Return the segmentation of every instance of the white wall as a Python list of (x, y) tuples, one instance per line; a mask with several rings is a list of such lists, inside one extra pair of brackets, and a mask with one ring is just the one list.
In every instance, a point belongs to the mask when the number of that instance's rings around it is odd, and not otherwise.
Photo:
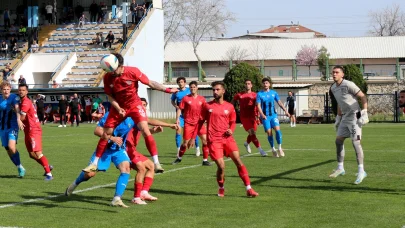
[(57, 80), (55, 81), (60, 84), (64, 78), (66, 78), (68, 72), (70, 72), (73, 66), (75, 66), (77, 60), (77, 56), (76, 53), (74, 53), (64, 66), (62, 70), (60, 71), (59, 72), (53, 80)]
[[(137, 67), (152, 80), (163, 83), (164, 79), (164, 29), (163, 10), (159, 9), (155, 9), (148, 14), (148, 20), (140, 32), (135, 40), (129, 48), (124, 56), (124, 65)], [(147, 92), (147, 87), (141, 84), (138, 92), (139, 96), (149, 99)]]
[(309, 98), (308, 93), (308, 89), (306, 88), (302, 89), (300, 89), (296, 94), (296, 116), (299, 116), (303, 114), (303, 110), (308, 110), (309, 105), (308, 102)]
[[(36, 72), (54, 72), (58, 65), (62, 62), (64, 58), (66, 58), (67, 53), (65, 54), (45, 54), (40, 53), (42, 54), (32, 54), (22, 63), (21, 67), (17, 70), (16, 75), (19, 78), (20, 75), (23, 75), (26, 80), (27, 84), (36, 84), (36, 82), (33, 73)], [(29, 86), (29, 88), (33, 88), (33, 86)]]

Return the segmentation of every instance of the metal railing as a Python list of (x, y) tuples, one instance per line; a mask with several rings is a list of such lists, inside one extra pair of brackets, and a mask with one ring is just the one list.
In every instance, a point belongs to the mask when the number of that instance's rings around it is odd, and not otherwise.
[(52, 80), (56, 73), (58, 73), (62, 66), (65, 62), (66, 61), (69, 59), (70, 52), (66, 54), (66, 55), (59, 63), (55, 68), (53, 71), (52, 75), (50, 76), (50, 80)]

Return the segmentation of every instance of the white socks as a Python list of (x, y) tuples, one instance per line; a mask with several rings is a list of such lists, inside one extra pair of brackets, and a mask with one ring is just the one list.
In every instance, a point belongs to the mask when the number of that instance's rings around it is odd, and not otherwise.
[(363, 164), (359, 164), (358, 167), (358, 173), (364, 172), (364, 165)]
[(338, 168), (336, 169), (340, 170), (344, 170), (343, 162), (338, 162)]
[(152, 157), (154, 164), (159, 164), (159, 162), (158, 155), (153, 155)]

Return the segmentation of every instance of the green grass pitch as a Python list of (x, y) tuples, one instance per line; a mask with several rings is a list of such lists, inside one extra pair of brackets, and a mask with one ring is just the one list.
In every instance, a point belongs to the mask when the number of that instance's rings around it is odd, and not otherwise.
[[(55, 124), (43, 126), (43, 143), (44, 153), (54, 168), (54, 180), (47, 183), (43, 180), (43, 168), (28, 157), (23, 140), (24, 136), (20, 131), (18, 146), (23, 164), (27, 171), (26, 176), (22, 179), (16, 178), (17, 170), (10, 161), (4, 149), (0, 161), (0, 226), (27, 227), (237, 227), (401, 227), (405, 225), (405, 160), (404, 156), (405, 144), (405, 124), (370, 124), (364, 127), (362, 144), (365, 152), (365, 169), (369, 176), (358, 186), (353, 184), (357, 170), (355, 154), (349, 140), (345, 142), (346, 153), (346, 175), (333, 180), (327, 177), (336, 166), (333, 125), (299, 125), (295, 128), (291, 128), (287, 125), (281, 125), (283, 134), (283, 145), (286, 154), (285, 158), (260, 157), (252, 144), (253, 154), (242, 158), (251, 176), (252, 187), (261, 195), (256, 198), (247, 198), (244, 187), (232, 162), (227, 160), (225, 190), (225, 198), (217, 198), (217, 185), (215, 179), (216, 166), (204, 167), (200, 166), (202, 158), (194, 156), (194, 150), (188, 150), (181, 164), (175, 165), (170, 164), (175, 158), (176, 150), (174, 140), (174, 130), (168, 129), (155, 136), (158, 146), (161, 162), (167, 172), (156, 176), (150, 193), (160, 199), (143, 206), (130, 204), (133, 193), (133, 172), (123, 199), (131, 208), (115, 208), (108, 206), (114, 194), (114, 184), (119, 173), (113, 166), (105, 173), (100, 173), (90, 181), (82, 183), (76, 190), (86, 190), (67, 197), (62, 195), (66, 188), (86, 165), (97, 143), (97, 139), (93, 134), (94, 125), (84, 124), (79, 127), (57, 128)], [(247, 134), (238, 126), (235, 135), (242, 155), (246, 155), (243, 143)], [(261, 127), (258, 128), (259, 139), (264, 149), (269, 151), (269, 145)], [(143, 153), (148, 154), (142, 140), (138, 149)]]

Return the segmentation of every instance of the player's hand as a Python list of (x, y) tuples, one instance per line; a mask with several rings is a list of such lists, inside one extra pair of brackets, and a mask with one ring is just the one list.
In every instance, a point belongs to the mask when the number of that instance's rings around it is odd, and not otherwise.
[(287, 117), (288, 117), (292, 116), (287, 112), (285, 112)]
[(112, 137), (114, 136), (110, 137), (110, 140), (116, 144), (121, 147), (123, 143), (123, 139), (120, 137)]
[(120, 117), (124, 118), (126, 116), (126, 112), (122, 107), (121, 109), (120, 107), (119, 112)]
[(18, 125), (20, 130), (24, 130), (25, 126), (20, 119), (17, 119)]
[(357, 120), (357, 124), (361, 127), (369, 122), (368, 114), (367, 113), (367, 109), (363, 109), (361, 112), (361, 117)]
[(268, 118), (264, 115), (262, 115), (262, 119), (265, 120)]
[(234, 133), (231, 131), (233, 130), (229, 129), (225, 132), (225, 135), (230, 136)]
[(342, 118), (342, 116), (338, 115), (337, 115), (335, 120), (335, 124), (334, 125), (335, 131), (337, 131)]
[(179, 129), (179, 125), (177, 124), (172, 124), (170, 127), (170, 128), (175, 130)]
[(180, 120), (178, 118), (176, 121), (176, 125), (180, 126)]
[(154, 133), (158, 133), (163, 132), (163, 127), (159, 126), (154, 126), (153, 129)]

